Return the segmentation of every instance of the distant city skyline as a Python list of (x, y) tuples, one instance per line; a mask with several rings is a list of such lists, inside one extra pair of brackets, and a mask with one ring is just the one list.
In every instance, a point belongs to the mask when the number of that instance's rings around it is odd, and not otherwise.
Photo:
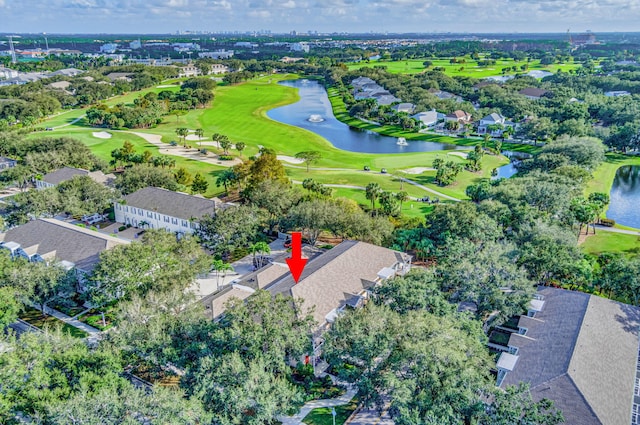
[(109, 33), (173, 33), (186, 30), (215, 32), (269, 30), (275, 33), (318, 31), (323, 32), (392, 32), (397, 33), (420, 32), (494, 32), (565, 32), (569, 29), (576, 34), (589, 29), (595, 32), (638, 31), (637, 22), (640, 18), (640, 3), (636, 0), (529, 0), (273, 0), (49, 0), (0, 0), (1, 31), (20, 33), (84, 33), (88, 34)]

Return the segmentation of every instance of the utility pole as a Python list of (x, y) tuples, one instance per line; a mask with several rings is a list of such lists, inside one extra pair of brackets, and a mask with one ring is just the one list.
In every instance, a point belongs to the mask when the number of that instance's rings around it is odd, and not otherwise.
[(13, 43), (13, 38), (17, 36), (8, 36), (10, 49), (12, 61), (13, 64), (16, 64), (17, 62), (14, 44)]

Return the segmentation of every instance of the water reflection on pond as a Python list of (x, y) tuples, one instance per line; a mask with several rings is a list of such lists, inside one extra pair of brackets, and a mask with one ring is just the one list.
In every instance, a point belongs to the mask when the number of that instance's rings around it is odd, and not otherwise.
[(609, 208), (607, 212), (607, 217), (616, 221), (616, 223), (631, 227), (640, 228), (640, 166), (623, 166), (618, 169), (616, 174), (610, 194), (611, 198)]
[(441, 143), (421, 141), (407, 141), (406, 145), (397, 145), (398, 139), (394, 137), (383, 136), (371, 131), (361, 130), (352, 128), (336, 119), (333, 114), (331, 105), (326, 91), (322, 85), (315, 81), (300, 79), (302, 80), (282, 81), (281, 84), (297, 88), (300, 100), (296, 103), (273, 109), (267, 112), (268, 117), (274, 120), (306, 129), (315, 133), (326, 139), (337, 148), (354, 152), (379, 153), (396, 153), (423, 152), (445, 150), (468, 149), (470, 148)]

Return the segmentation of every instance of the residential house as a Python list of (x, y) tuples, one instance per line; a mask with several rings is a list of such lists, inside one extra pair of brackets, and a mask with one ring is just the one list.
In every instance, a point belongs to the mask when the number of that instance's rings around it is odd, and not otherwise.
[(210, 64), (211, 68), (209, 72), (209, 74), (219, 74), (228, 73), (230, 70), (228, 66), (223, 64)]
[[(482, 135), (485, 134), (490, 133), (490, 135), (494, 137), (498, 137), (502, 136), (503, 132), (506, 127), (515, 127), (515, 123), (508, 121), (505, 117), (497, 113), (493, 113), (489, 115), (484, 117), (479, 121), (478, 126), (478, 134)], [(489, 127), (493, 125), (498, 125), (502, 126), (502, 129), (497, 129), (490, 131)]]
[(445, 121), (453, 121), (458, 122), (461, 124), (467, 124), (472, 122), (472, 115), (464, 111), (460, 110), (455, 110), (454, 112), (450, 114), (446, 114), (444, 118)]
[(463, 98), (459, 96), (452, 93), (433, 88), (428, 90), (428, 92), (440, 99), (445, 100), (452, 99), (459, 103), (463, 102)]
[(299, 42), (295, 43), (291, 43), (289, 47), (290, 51), (299, 52), (309, 53), (310, 51), (310, 46), (308, 43), (304, 42)]
[(561, 411), (567, 424), (594, 425), (627, 425), (640, 423), (640, 406), (639, 387), (640, 377), (638, 329), (640, 325), (640, 309), (593, 295), (560, 289), (545, 287), (538, 291), (538, 297), (527, 315), (521, 316), (518, 325), (519, 331), (511, 334), (508, 344), (510, 352), (502, 354), (498, 362), (498, 385), (503, 388), (523, 382), (528, 383), (534, 400), (545, 398), (552, 400)]
[(345, 241), (325, 252), (306, 247), (304, 251), (309, 260), (298, 282), (295, 282), (283, 258), (277, 259), (271, 264), (247, 276), (241, 281), (207, 297), (202, 300), (209, 318), (216, 318), (225, 312), (224, 303), (232, 297), (245, 299), (258, 289), (265, 289), (275, 296), (279, 294), (301, 301), (298, 307), (301, 312), (311, 311), (319, 330), (327, 328), (345, 308), (355, 308), (361, 306), (369, 296), (372, 289), (384, 281), (397, 275), (403, 275), (411, 269), (410, 256), (400, 252), (358, 241)]
[(40, 179), (35, 180), (36, 188), (40, 190), (45, 189), (50, 187), (54, 187), (63, 182), (71, 179), (75, 176), (88, 176), (98, 183), (106, 185), (110, 185), (116, 177), (112, 174), (105, 175), (102, 171), (97, 171), (91, 172), (87, 170), (69, 167), (64, 167), (60, 169), (49, 173), (45, 175)]
[(54, 219), (36, 219), (11, 229), (4, 233), (0, 233), (0, 248), (9, 250), (13, 258), (21, 257), (34, 262), (60, 262), (69, 269), (74, 269), (80, 282), (90, 273), (98, 262), (100, 253), (116, 246), (129, 243), (128, 241)]
[(195, 64), (190, 63), (181, 67), (179, 67), (179, 77), (193, 77), (201, 75), (201, 72), (199, 68), (194, 65)]
[(106, 77), (110, 79), (112, 83), (118, 80), (128, 81), (132, 81), (132, 80), (131, 76), (135, 74), (132, 73), (124, 72), (114, 72), (106, 75)]
[(221, 50), (209, 52), (202, 52), (198, 53), (199, 58), (225, 59), (229, 59), (234, 56), (234, 52), (235, 51), (231, 50), (228, 51), (223, 49)]
[(58, 82), (54, 82), (47, 85), (50, 87), (56, 89), (65, 90), (71, 86), (71, 83), (68, 81), (56, 81)]
[(415, 105), (411, 103), (400, 103), (395, 105), (391, 106), (391, 109), (399, 113), (403, 113), (412, 114), (415, 109)]
[(493, 81), (490, 81), (484, 80), (477, 83), (473, 86), (474, 91), (477, 91), (488, 86), (497, 84)]
[(604, 92), (604, 95), (608, 97), (614, 97), (627, 96), (631, 94), (630, 92), (621, 90), (617, 90), (619, 91), (610, 91)]
[(74, 68), (67, 68), (59, 70), (50, 73), (49, 76), (57, 76), (74, 77), (83, 73), (87, 71), (82, 70)]
[(17, 160), (5, 157), (0, 157), (0, 172), (16, 166), (17, 164)]
[(390, 94), (381, 93), (377, 93), (372, 96), (376, 101), (379, 105), (391, 105), (394, 103), (400, 102), (400, 99)]
[(522, 95), (531, 100), (538, 100), (548, 92), (547, 90), (542, 89), (534, 87), (527, 87), (527, 88), (520, 90), (518, 93)]
[(217, 199), (211, 200), (201, 197), (154, 187), (146, 187), (124, 197), (114, 204), (115, 222), (136, 227), (146, 227), (156, 229), (162, 229), (180, 234), (193, 233), (197, 227), (197, 220), (207, 215), (214, 215), (217, 207), (223, 204)]
[(433, 109), (431, 111), (421, 112), (414, 115), (411, 117), (421, 122), (423, 126), (430, 127), (434, 126), (441, 120), (445, 119), (445, 114), (440, 113)]

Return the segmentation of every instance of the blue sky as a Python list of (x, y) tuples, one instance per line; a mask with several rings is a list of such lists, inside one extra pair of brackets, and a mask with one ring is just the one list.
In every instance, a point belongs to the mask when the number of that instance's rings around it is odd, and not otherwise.
[(570, 28), (572, 32), (581, 32), (587, 29), (595, 31), (637, 31), (640, 18), (640, 0), (357, 0), (80, 0), (0, 0), (0, 32), (92, 33), (172, 33), (178, 30), (239, 31), (264, 29), (280, 32), (315, 30), (323, 32), (343, 31), (354, 32), (437, 32), (441, 31), (462, 32), (563, 32)]

